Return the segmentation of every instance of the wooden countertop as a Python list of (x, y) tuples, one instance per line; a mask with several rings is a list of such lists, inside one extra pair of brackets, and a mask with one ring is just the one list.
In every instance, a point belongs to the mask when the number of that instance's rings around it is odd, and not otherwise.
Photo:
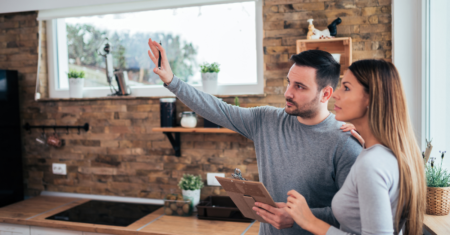
[(441, 216), (425, 215), (424, 222), (425, 228), (430, 234), (435, 235), (443, 235), (450, 234), (450, 213), (449, 215), (443, 216)]
[(234, 234), (257, 235), (259, 230), (259, 222), (252, 223), (234, 222), (206, 220), (200, 220), (193, 216), (189, 217), (169, 216), (164, 215), (162, 208), (144, 217), (132, 224), (126, 227), (102, 225), (83, 223), (61, 221), (47, 220), (45, 218), (73, 207), (81, 204), (91, 199), (68, 198), (63, 197), (39, 196), (1, 208), (0, 209), (0, 223), (6, 223), (55, 228), (61, 229), (90, 232), (101, 233), (118, 234), (122, 235), (135, 234), (159, 235), (164, 234), (184, 234), (188, 235), (195, 234), (205, 235), (210, 234), (229, 235)]
[[(79, 231), (125, 235), (131, 234), (142, 235), (180, 234), (191, 235), (195, 234), (204, 235), (214, 234), (223, 235), (239, 234), (252, 235), (258, 235), (260, 222), (248, 223), (206, 220), (199, 220), (195, 216), (187, 217), (169, 216), (163, 215), (163, 208), (160, 209), (144, 217), (127, 227), (113, 226), (50, 220), (46, 220), (45, 218), (86, 202), (91, 199), (85, 199), (62, 197), (39, 196), (1, 208), (0, 209), (0, 223), (6, 223), (45, 227)], [(446, 216), (437, 216), (425, 215), (424, 226), (432, 235), (450, 234), (450, 214)]]

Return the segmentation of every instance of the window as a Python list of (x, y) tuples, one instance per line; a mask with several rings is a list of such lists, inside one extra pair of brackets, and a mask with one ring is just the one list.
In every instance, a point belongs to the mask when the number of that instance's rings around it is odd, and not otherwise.
[[(136, 12), (128, 12), (53, 19), (47, 22), (49, 60), (50, 98), (68, 97), (68, 85), (67, 72), (72, 69), (82, 70), (86, 73), (84, 97), (104, 97), (111, 93), (106, 77), (105, 60), (98, 52), (107, 38), (110, 44), (115, 69), (126, 71), (133, 96), (168, 96), (172, 95), (163, 85), (158, 76), (152, 71), (155, 66), (148, 57), (148, 37), (161, 42), (166, 49), (174, 74), (195, 87), (201, 90), (200, 64), (216, 62), (220, 64), (219, 83), (219, 94), (263, 94), (262, 53), (262, 10), (261, 1), (251, 1), (209, 5), (205, 3), (199, 6), (174, 7)], [(113, 86), (117, 87), (113, 80)]]
[[(450, 2), (447, 0), (428, 0), (428, 17), (427, 21), (428, 26), (427, 35), (428, 40), (427, 51), (428, 65), (429, 69), (427, 74), (428, 78), (429, 86), (428, 98), (429, 102), (428, 109), (429, 115), (427, 125), (429, 129), (428, 138), (432, 140), (433, 147), (432, 156), (436, 157), (439, 162), (438, 151), (447, 151), (447, 154), (450, 154), (450, 94), (447, 89), (450, 85), (450, 30), (447, 29), (450, 27), (450, 17), (448, 13), (450, 10)], [(447, 156), (443, 164), (450, 170), (450, 155)]]

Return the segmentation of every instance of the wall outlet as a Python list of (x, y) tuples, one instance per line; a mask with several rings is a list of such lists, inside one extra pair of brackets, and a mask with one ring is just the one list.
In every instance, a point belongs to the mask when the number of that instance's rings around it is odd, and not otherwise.
[(221, 186), (220, 184), (215, 177), (215, 176), (224, 177), (225, 177), (225, 173), (207, 173), (207, 185), (212, 186)]
[(67, 175), (66, 164), (58, 163), (54, 163), (53, 162), (52, 167), (53, 174), (66, 175)]

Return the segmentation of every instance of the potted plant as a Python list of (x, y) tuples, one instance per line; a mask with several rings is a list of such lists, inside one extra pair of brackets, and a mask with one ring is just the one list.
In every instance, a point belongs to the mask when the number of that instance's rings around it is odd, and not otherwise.
[(180, 181), (178, 185), (181, 190), (182, 190), (183, 197), (185, 197), (185, 199), (190, 199), (193, 203), (194, 211), (196, 211), (196, 205), (199, 203), (200, 199), (200, 191), (202, 187), (203, 189), (204, 183), (203, 185), (202, 179), (200, 175), (196, 176), (189, 174), (184, 174)]
[(84, 78), (85, 74), (84, 71), (82, 71), (70, 70), (68, 74), (69, 82), (69, 94), (71, 98), (82, 98), (83, 96)]
[(210, 63), (205, 63), (201, 65), (200, 64), (201, 70), (201, 71), (203, 91), (210, 94), (216, 94), (217, 92), (218, 76), (218, 72), (220, 71), (219, 64), (217, 63), (208, 64)]
[[(440, 151), (441, 155), (441, 159), (440, 164), (436, 164), (436, 158), (432, 156), (426, 164), (425, 163), (427, 190), (427, 199), (426, 197), (427, 204), (426, 213), (430, 215), (448, 215), (450, 211), (450, 172), (442, 166), (442, 165), (446, 151)], [(427, 141), (427, 148), (432, 144)]]
[(240, 107), (239, 97), (238, 99), (237, 95), (234, 100), (234, 102), (235, 104), (234, 103), (235, 106)]

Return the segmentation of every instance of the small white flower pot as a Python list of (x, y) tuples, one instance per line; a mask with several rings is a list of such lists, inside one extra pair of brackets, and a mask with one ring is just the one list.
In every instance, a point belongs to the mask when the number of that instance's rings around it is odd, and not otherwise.
[(69, 78), (69, 92), (70, 98), (82, 98), (83, 96), (84, 78), (80, 79), (81, 78)]
[(200, 193), (201, 189), (196, 189), (198, 190), (182, 190), (182, 194), (185, 199), (189, 198), (190, 199), (192, 200), (193, 204), (194, 213), (198, 209), (195, 207), (199, 204), (200, 198)]
[(201, 73), (202, 79), (202, 81), (203, 91), (210, 94), (217, 94), (218, 80), (218, 73)]

